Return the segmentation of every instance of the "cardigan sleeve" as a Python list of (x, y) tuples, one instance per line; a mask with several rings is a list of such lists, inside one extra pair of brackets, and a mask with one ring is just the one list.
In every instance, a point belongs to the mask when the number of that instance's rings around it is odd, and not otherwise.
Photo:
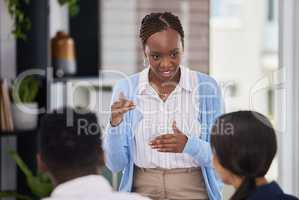
[(201, 124), (201, 137), (192, 136), (187, 138), (188, 140), (182, 153), (186, 153), (193, 157), (198, 163), (201, 166), (208, 167), (212, 167), (212, 151), (210, 145), (210, 140), (211, 128), (214, 122), (218, 116), (222, 114), (224, 109), (224, 105), (220, 89), (218, 85), (214, 79), (208, 76), (203, 74), (199, 74), (198, 93), (199, 99), (198, 97), (200, 107), (199, 111), (198, 119)]
[[(111, 126), (109, 121), (105, 132), (104, 139), (104, 143), (105, 163), (108, 168), (113, 172), (118, 172), (124, 169), (128, 165), (129, 159), (128, 139), (128, 135), (131, 130), (127, 120), (125, 120), (128, 114), (125, 114), (123, 120), (118, 126), (114, 127)], [(118, 97), (120, 92), (123, 92), (125, 96), (128, 96), (129, 88), (127, 82), (124, 80), (122, 80), (117, 83), (113, 89), (113, 91), (111, 100), (111, 104), (116, 101)]]
[(211, 166), (211, 157), (212, 153), (211, 151), (210, 144), (207, 142), (203, 140), (198, 137), (194, 136), (190, 137), (188, 137), (188, 140), (183, 151), (183, 153), (186, 153), (193, 157), (198, 163), (200, 166), (204, 166), (206, 167)]

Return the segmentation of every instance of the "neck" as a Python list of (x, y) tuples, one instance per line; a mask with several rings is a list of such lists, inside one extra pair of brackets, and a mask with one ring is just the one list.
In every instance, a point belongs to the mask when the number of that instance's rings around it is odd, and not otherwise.
[(267, 179), (264, 177), (260, 177), (262, 178), (256, 178), (256, 185), (259, 186), (264, 185), (268, 183)]
[[(179, 68), (178, 71), (175, 75), (175, 76), (168, 80), (163, 80), (153, 73), (151, 69), (149, 71), (149, 82), (155, 85), (160, 88), (162, 87), (166, 88), (164, 87), (173, 87), (173, 86), (178, 84), (180, 80), (181, 72)], [(173, 84), (174, 83), (176, 84)]]
[[(264, 177), (259, 177), (261, 178), (256, 178), (255, 180), (256, 186), (259, 186), (264, 185), (268, 183), (267, 179)], [(240, 177), (236, 178), (234, 179), (236, 180), (232, 181), (232, 184), (235, 189), (236, 189), (240, 187), (242, 183), (244, 178), (238, 178)]]

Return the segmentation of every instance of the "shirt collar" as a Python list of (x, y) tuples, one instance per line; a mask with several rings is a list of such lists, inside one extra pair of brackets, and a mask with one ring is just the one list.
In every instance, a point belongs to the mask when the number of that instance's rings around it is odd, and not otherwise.
[(139, 77), (138, 90), (138, 94), (140, 94), (148, 88), (148, 86), (150, 86), (148, 77), (149, 73), (149, 67), (146, 67), (142, 72), (141, 70)]
[[(190, 92), (193, 90), (191, 89), (195, 87), (195, 83), (191, 76), (191, 70), (188, 68), (181, 65), (180, 67), (181, 73), (180, 82), (179, 80), (178, 86)], [(138, 90), (138, 94), (140, 94), (144, 92), (150, 85), (149, 80), (149, 67), (147, 67), (140, 73)]]
[(184, 89), (190, 92), (191, 92), (193, 87), (195, 87), (193, 79), (191, 75), (191, 70), (189, 68), (182, 66), (180, 66), (181, 72), (181, 77), (179, 82), (179, 86)]
[(111, 187), (105, 178), (100, 175), (89, 175), (87, 176), (79, 177), (63, 183), (57, 186), (54, 190), (51, 195), (51, 197), (72, 196), (74, 195), (91, 194), (112, 193), (112, 189)]

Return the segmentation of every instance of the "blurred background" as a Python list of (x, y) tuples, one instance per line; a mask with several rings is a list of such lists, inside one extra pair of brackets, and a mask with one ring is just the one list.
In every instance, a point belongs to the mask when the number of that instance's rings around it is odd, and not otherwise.
[[(12, 33), (15, 22), (9, 12), (9, 0), (0, 0), (0, 78), (7, 81), (8, 87), (12, 86), (14, 80), (27, 70), (34, 69), (33, 73), (38, 76), (39, 90), (36, 100), (42, 112), (50, 111), (64, 105), (73, 106), (88, 107), (98, 114), (103, 130), (107, 122), (112, 87), (118, 80), (143, 69), (143, 54), (138, 36), (141, 20), (147, 13), (170, 11), (179, 16), (182, 22), (186, 37), (183, 65), (210, 75), (218, 81), (224, 96), (226, 112), (251, 109), (261, 112), (270, 118), (277, 131), (280, 149), (267, 176), (271, 180), (277, 180), (286, 191), (299, 196), (299, 188), (298, 132), (299, 90), (297, 81), (299, 58), (299, 3), (295, 0), (141, 0), (96, 0), (80, 1), (42, 0), (31, 0), (29, 4), (22, 2), (19, 7), (32, 24), (28, 30), (23, 30), (26, 39)], [(1, 190), (10, 189), (28, 192), (24, 182), (24, 177), (17, 169), (13, 162), (6, 153), (6, 149), (16, 149), (24, 158), (32, 169), (37, 169), (34, 156), (36, 149), (36, 127), (28, 130), (15, 129), (1, 133)], [(107, 176), (115, 188), (119, 177), (107, 172)], [(228, 199), (234, 190), (230, 187), (224, 186), (224, 199)]]

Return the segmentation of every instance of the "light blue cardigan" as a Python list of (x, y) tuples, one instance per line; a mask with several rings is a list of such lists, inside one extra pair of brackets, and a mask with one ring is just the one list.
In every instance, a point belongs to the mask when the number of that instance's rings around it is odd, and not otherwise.
[[(198, 120), (201, 124), (201, 138), (195, 137), (189, 137), (183, 152), (191, 155), (200, 164), (209, 197), (212, 200), (217, 200), (221, 199), (221, 192), (222, 184), (217, 177), (213, 168), (212, 167), (212, 153), (209, 141), (210, 141), (210, 129), (216, 117), (222, 113), (222, 100), (220, 90), (215, 80), (209, 76), (198, 72), (199, 98), (200, 111)], [(104, 148), (106, 159), (106, 166), (113, 172), (117, 172), (122, 171), (122, 177), (119, 190), (122, 191), (130, 192), (132, 188), (134, 163), (133, 162), (134, 142), (133, 133), (138, 123), (143, 117), (141, 112), (137, 109), (133, 109), (125, 114), (122, 122), (116, 127), (112, 127), (108, 125), (104, 139)], [(113, 89), (112, 102), (116, 101), (120, 92), (124, 92), (125, 97), (136, 102), (139, 78), (139, 74), (134, 74), (128, 78), (119, 81)]]

